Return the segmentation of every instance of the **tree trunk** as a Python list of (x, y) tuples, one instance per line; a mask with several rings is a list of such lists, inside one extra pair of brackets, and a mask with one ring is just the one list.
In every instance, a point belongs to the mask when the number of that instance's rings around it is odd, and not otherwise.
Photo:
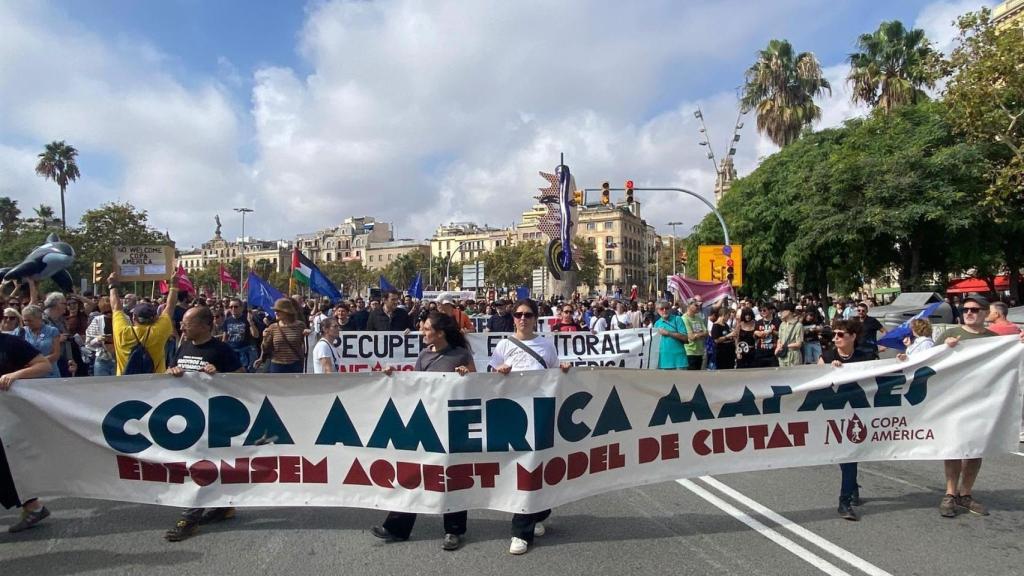
[(62, 223), (62, 232), (66, 232), (66, 218), (65, 195), (65, 186), (61, 185), (60, 188), (61, 203)]
[(1020, 272), (1022, 264), (1021, 246), (1015, 241), (1009, 242), (1004, 242), (1004, 258), (1006, 263), (1009, 283), (1009, 298), (1014, 305), (1020, 305)]

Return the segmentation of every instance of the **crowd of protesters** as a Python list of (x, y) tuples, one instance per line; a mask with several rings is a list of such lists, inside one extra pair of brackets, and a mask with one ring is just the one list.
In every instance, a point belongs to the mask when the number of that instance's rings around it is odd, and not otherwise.
[[(361, 297), (335, 302), (296, 295), (275, 301), (270, 311), (251, 307), (238, 298), (212, 298), (177, 291), (175, 278), (167, 295), (156, 299), (120, 292), (117, 275), (109, 276), (109, 295), (41, 293), (29, 281), (27, 294), (0, 299), (4, 313), (0, 333), (0, 390), (7, 390), (18, 378), (104, 376), (162, 372), (178, 377), (187, 372), (305, 372), (309, 355), (316, 374), (338, 371), (338, 338), (345, 331), (420, 331), (424, 344), (416, 370), (465, 373), (476, 371), (465, 334), (476, 331), (509, 333), (488, 363), (500, 375), (516, 370), (560, 368), (551, 342), (539, 336), (539, 332), (596, 332), (649, 327), (662, 335), (658, 369), (713, 370), (794, 366), (800, 364), (836, 365), (878, 358), (885, 329), (870, 313), (871, 301), (840, 300), (834, 303), (811, 295), (792, 301), (720, 300), (710, 305), (697, 297), (685, 302), (627, 300), (623, 298), (537, 302), (528, 299), (457, 302), (445, 295), (436, 301), (418, 301), (392, 290), (365, 300)], [(970, 295), (953, 312), (959, 325), (946, 332), (943, 344), (953, 347), (962, 339), (1020, 332), (1007, 318), (1007, 305)], [(970, 495), (982, 460), (946, 461), (947, 492), (939, 508), (945, 518), (960, 512), (988, 515), (987, 509)], [(22, 506), (22, 519), (9, 529), (14, 533), (28, 528), (50, 515), (38, 499), (19, 500), (6, 465), (0, 467), (0, 493), (5, 507)], [(235, 508), (193, 509), (186, 510), (164, 537), (174, 542), (190, 537), (201, 524), (234, 517)], [(521, 554), (543, 533), (548, 511), (514, 517), (510, 553)], [(856, 463), (843, 464), (838, 515), (855, 521), (860, 500)], [(394, 513), (371, 531), (375, 536), (394, 541), (407, 539), (416, 516)], [(935, 345), (928, 320), (913, 321), (900, 361)], [(446, 515), (443, 549), (458, 549), (466, 529), (465, 511)], [(307, 350), (310, 334), (317, 344)], [(7, 461), (0, 444), (0, 461)]]

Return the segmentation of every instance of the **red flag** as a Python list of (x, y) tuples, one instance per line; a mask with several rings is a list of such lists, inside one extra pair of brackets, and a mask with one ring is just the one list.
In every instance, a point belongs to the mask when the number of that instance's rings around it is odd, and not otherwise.
[(178, 282), (178, 290), (195, 294), (195, 287), (188, 277), (187, 273), (180, 263), (177, 270)]
[(161, 295), (166, 295), (169, 291), (168, 284), (166, 280), (161, 280), (158, 284), (158, 290)]
[(230, 273), (226, 269), (222, 264), (219, 271), (220, 281), (224, 283), (229, 285), (233, 291), (238, 292), (240, 287), (238, 281), (232, 277)]

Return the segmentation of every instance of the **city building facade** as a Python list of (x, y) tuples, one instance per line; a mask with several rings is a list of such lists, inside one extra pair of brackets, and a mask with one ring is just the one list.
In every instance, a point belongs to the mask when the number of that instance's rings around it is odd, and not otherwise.
[(202, 244), (200, 248), (180, 253), (177, 260), (187, 272), (195, 272), (211, 266), (228, 265), (242, 258), (244, 254), (246, 268), (254, 267), (258, 262), (264, 269), (284, 273), (290, 270), (291, 260), (291, 244), (286, 241), (269, 241), (254, 239), (249, 237), (231, 241), (224, 239), (218, 231), (214, 238)]
[(431, 243), (417, 241), (410, 239), (401, 239), (396, 241), (375, 243), (371, 243), (365, 250), (364, 266), (371, 270), (382, 270), (395, 260), (404, 255), (419, 253), (427, 257), (431, 255)]
[(367, 250), (372, 244), (394, 242), (392, 224), (387, 222), (378, 222), (374, 217), (364, 216), (346, 218), (340, 226), (314, 232), (296, 235), (295, 244), (309, 259), (318, 264), (336, 262), (358, 261), (368, 266)]

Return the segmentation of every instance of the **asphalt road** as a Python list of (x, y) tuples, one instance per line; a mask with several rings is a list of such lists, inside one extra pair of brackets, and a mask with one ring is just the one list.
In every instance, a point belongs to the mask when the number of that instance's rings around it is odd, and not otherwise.
[[(1020, 453), (986, 459), (974, 494), (991, 508), (991, 517), (961, 515), (953, 519), (940, 518), (937, 508), (943, 492), (942, 466), (936, 462), (882, 462), (861, 464), (862, 522), (839, 520), (835, 512), (840, 472), (833, 466), (798, 468), (700, 478), (645, 486), (590, 498), (555, 509), (548, 531), (524, 557), (508, 555), (509, 514), (473, 510), (465, 546), (457, 552), (443, 552), (439, 546), (442, 529), (439, 517), (421, 516), (410, 542), (386, 543), (374, 539), (366, 529), (382, 520), (382, 514), (368, 509), (274, 508), (240, 509), (237, 518), (203, 528), (195, 537), (181, 543), (165, 543), (161, 534), (176, 521), (176, 509), (80, 499), (57, 499), (48, 503), (54, 515), (35, 528), (19, 534), (0, 533), (0, 575), (161, 574), (424, 574), (673, 574), (833, 574), (1010, 575), (1024, 572), (1024, 443)], [(16, 513), (0, 512), (0, 526), (15, 522)]]

